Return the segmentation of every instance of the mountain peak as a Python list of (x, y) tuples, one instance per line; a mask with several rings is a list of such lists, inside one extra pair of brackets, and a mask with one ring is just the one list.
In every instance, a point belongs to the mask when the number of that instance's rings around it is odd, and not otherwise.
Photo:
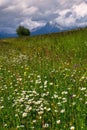
[(53, 33), (57, 32), (59, 32), (64, 29), (61, 27), (62, 26), (56, 23), (51, 22), (47, 22), (43, 27), (35, 28), (37, 29), (32, 30), (32, 35), (45, 34), (52, 33), (55, 32)]

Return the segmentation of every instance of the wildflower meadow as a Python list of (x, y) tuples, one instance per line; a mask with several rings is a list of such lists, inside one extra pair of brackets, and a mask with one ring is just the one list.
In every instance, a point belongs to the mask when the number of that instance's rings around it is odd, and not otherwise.
[(87, 130), (87, 35), (87, 29), (81, 30), (54, 34), (37, 36), (20, 38), (15, 38), (1, 39), (0, 42), (0, 130)]

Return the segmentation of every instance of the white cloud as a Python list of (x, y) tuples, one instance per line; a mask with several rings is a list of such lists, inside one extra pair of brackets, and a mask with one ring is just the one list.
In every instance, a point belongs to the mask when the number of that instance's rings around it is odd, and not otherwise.
[(41, 26), (42, 26), (47, 22), (49, 21), (56, 22), (59, 24), (63, 25), (61, 26), (65, 26), (78, 25), (76, 24), (82, 25), (86, 25), (87, 23), (87, 0), (53, 0), (55, 1), (51, 0), (16, 0), (13, 1), (9, 0), (0, 0), (0, 29), (4, 31), (9, 31), (9, 27), (11, 32), (11, 29), (15, 31), (16, 27), (20, 24), (21, 24), (30, 28), (31, 29)]
[(68, 17), (63, 16), (65, 15), (62, 16), (62, 15), (57, 18), (53, 20), (55, 21), (55, 22), (60, 24), (61, 25), (65, 27), (72, 26), (76, 25), (75, 24), (75, 19), (76, 18), (72, 17), (72, 15)]
[(78, 5), (74, 5), (73, 8), (73, 10), (76, 12), (77, 16), (81, 17), (85, 17), (83, 16), (87, 15), (87, 4), (84, 2), (81, 3), (81, 4), (77, 6)]
[(27, 19), (23, 21), (19, 24), (25, 26), (29, 28), (31, 30), (34, 28), (41, 26), (44, 26), (45, 24), (43, 22), (33, 21), (31, 19)]
[(61, 11), (60, 10), (59, 14), (65, 16), (63, 15), (67, 15), (65, 14), (71, 11), (70, 9), (66, 9)]
[(29, 8), (28, 8), (22, 12), (26, 13), (24, 14), (33, 14), (37, 12), (38, 10), (38, 8), (33, 6)]

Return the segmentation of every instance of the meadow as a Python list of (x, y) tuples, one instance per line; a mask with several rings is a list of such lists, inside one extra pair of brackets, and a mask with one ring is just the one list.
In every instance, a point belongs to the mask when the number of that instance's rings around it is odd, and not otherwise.
[(53, 34), (37, 36), (28, 37), (20, 38), (15, 38), (1, 39), (0, 42), (0, 130), (87, 130), (87, 29), (82, 29), (80, 30)]

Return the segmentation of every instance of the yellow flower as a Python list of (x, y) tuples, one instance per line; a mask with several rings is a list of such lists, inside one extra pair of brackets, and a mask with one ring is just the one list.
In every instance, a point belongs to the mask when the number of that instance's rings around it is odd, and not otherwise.
[(27, 68), (26, 66), (25, 70), (29, 70), (28, 66)]

